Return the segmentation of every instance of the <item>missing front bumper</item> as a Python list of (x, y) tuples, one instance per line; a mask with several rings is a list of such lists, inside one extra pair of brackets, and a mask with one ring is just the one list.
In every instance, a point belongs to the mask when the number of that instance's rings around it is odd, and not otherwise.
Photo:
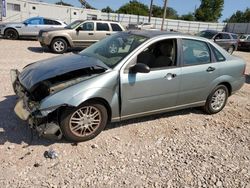
[(63, 135), (60, 126), (56, 123), (52, 122), (48, 122), (48, 117), (44, 117), (37, 115), (37, 116), (29, 112), (26, 108), (24, 103), (24, 99), (20, 99), (17, 103), (14, 109), (15, 112), (18, 117), (23, 120), (28, 122), (28, 123), (30, 127), (38, 132), (39, 136), (42, 136), (46, 138), (55, 140), (59, 140), (61, 139)]

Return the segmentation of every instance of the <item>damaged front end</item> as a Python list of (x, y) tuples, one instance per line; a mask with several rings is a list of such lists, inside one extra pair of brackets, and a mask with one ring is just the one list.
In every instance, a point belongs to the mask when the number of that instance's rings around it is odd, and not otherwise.
[(43, 136), (50, 139), (56, 139), (58, 140), (62, 138), (62, 132), (58, 123), (58, 107), (57, 107), (53, 109), (49, 109), (46, 111), (40, 111), (39, 108), (39, 103), (38, 101), (30, 100), (34, 97), (31, 97), (30, 93), (26, 91), (24, 87), (22, 87), (18, 79), (19, 72), (16, 70), (11, 70), (11, 77), (14, 91), (18, 96), (19, 98), (15, 106), (14, 110), (17, 116), (21, 119), (28, 122), (28, 123), (30, 127), (38, 132), (39, 136)]
[[(21, 119), (28, 122), (30, 127), (38, 132), (40, 136), (52, 139), (61, 139), (63, 135), (60, 126), (60, 111), (67, 106), (70, 106), (63, 103), (58, 105), (58, 104), (52, 105), (51, 103), (49, 108), (43, 107), (41, 110), (41, 107), (43, 100), (48, 98), (58, 92), (64, 89), (88, 79), (106, 71), (107, 69), (99, 65), (95, 62), (85, 64), (81, 61), (85, 59), (83, 57), (73, 55), (72, 59), (75, 61), (71, 63), (71, 67), (67, 66), (70, 62), (65, 66), (63, 61), (61, 64), (56, 65), (62, 58), (51, 59), (41, 62), (34, 63), (27, 66), (24, 69), (21, 73), (17, 70), (12, 70), (10, 71), (13, 88), (15, 92), (19, 98), (14, 110), (17, 116)], [(92, 59), (87, 56), (88, 62)], [(82, 65), (78, 63), (82, 63)]]

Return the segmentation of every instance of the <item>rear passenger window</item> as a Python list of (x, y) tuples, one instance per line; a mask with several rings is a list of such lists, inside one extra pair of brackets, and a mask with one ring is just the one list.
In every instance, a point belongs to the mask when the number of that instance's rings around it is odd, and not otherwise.
[(97, 23), (97, 31), (109, 31), (109, 27), (107, 23)]
[(47, 25), (62, 25), (58, 22), (53, 20), (45, 19), (44, 20), (44, 24)]
[(211, 63), (210, 51), (208, 46), (205, 42), (194, 40), (188, 39), (184, 39), (182, 40), (183, 46), (183, 59), (184, 65), (191, 65), (202, 64)]
[(221, 62), (226, 60), (224, 56), (212, 45), (210, 45), (211, 48), (215, 56), (217, 62)]
[(115, 31), (122, 31), (121, 27), (117, 24), (111, 23), (112, 30)]

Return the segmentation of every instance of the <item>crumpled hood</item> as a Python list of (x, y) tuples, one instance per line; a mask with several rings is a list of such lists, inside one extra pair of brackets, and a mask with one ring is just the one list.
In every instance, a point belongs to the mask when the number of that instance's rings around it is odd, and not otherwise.
[(71, 54), (69, 55), (63, 55), (52, 58), (45, 60), (40, 61), (27, 65), (19, 75), (18, 77), (20, 82), (27, 90), (31, 92), (35, 89), (35, 85), (42, 81), (44, 81), (57, 76), (62, 75), (69, 72), (86, 68), (91, 67), (97, 67), (95, 66), (103, 67), (106, 69), (110, 69), (106, 65), (99, 60), (95, 58), (87, 56), (85, 56), (77, 54)]

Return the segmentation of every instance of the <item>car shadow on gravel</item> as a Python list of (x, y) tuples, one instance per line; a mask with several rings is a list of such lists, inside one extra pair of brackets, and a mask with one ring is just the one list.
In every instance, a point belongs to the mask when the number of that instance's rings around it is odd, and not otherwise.
[(246, 78), (245, 83), (250, 84), (250, 75), (246, 75)]
[[(37, 53), (53, 53), (49, 48), (45, 47), (28, 47), (27, 49), (32, 52)], [(84, 49), (82, 48), (72, 48), (68, 50), (67, 53), (71, 53), (70, 52), (74, 53), (78, 53), (82, 50)]]
[[(0, 145), (2, 145), (8, 142), (17, 144), (34, 145), (42, 145), (47, 146), (51, 145), (55, 143), (71, 143), (63, 139), (59, 141), (57, 140), (51, 140), (38, 136), (36, 132), (29, 128), (28, 123), (19, 119), (14, 112), (14, 107), (17, 101), (17, 96), (13, 95), (8, 96), (4, 96), (4, 100), (0, 102)], [(140, 118), (137, 118), (116, 123), (112, 123), (108, 124), (105, 130), (106, 132), (110, 129), (116, 128), (129, 125), (135, 123), (141, 123), (154, 120), (156, 119), (169, 117), (174, 116), (190, 114), (190, 113), (197, 114), (203, 114), (203, 112), (196, 108), (187, 109), (171, 112), (148, 116)]]
[(14, 107), (18, 98), (14, 95), (9, 95), (11, 96), (3, 96), (4, 100), (0, 102), (0, 145), (4, 145), (7, 142), (24, 145), (41, 145), (48, 146), (55, 143), (56, 142), (67, 142), (63, 140), (61, 141), (50, 140), (40, 137), (34, 132), (28, 126), (27, 122), (25, 122), (19, 119), (14, 112)]
[(162, 113), (154, 115), (151, 115), (143, 117), (128, 120), (120, 121), (122, 122), (111, 123), (107, 125), (105, 129), (106, 131), (110, 129), (121, 127), (136, 123), (141, 123), (158, 119), (163, 118), (165, 118), (175, 116), (191, 114), (205, 114), (205, 112), (203, 112), (201, 108), (197, 107), (198, 108), (190, 108), (182, 110), (175, 111)]

